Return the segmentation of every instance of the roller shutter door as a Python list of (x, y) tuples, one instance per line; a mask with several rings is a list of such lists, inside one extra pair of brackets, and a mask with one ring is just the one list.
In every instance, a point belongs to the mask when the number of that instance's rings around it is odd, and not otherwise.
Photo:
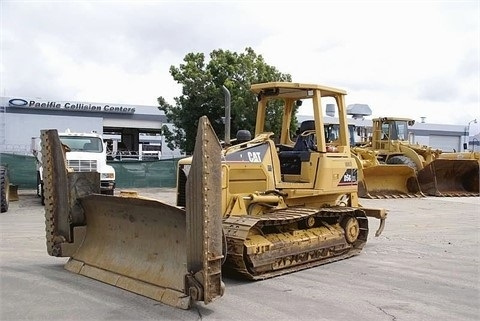
[(430, 135), (429, 138), (429, 146), (430, 146), (435, 149), (439, 149), (445, 152), (462, 151), (462, 144), (461, 137), (459, 136), (455, 136), (435, 135)]

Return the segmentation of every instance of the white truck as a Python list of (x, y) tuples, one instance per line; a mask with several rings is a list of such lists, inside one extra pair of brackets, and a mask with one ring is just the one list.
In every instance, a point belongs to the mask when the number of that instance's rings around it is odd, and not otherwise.
[[(75, 133), (68, 129), (62, 133), (58, 133), (60, 140), (66, 147), (66, 153), (67, 167), (76, 172), (96, 172), (100, 173), (100, 190), (102, 194), (114, 195), (115, 183), (115, 171), (113, 167), (107, 164), (106, 149), (106, 145), (103, 141), (102, 136), (95, 132), (85, 133)], [(43, 174), (40, 138), (33, 136), (31, 146), (32, 152), (36, 159), (37, 167), (37, 194), (42, 198), (42, 204), (44, 204), (43, 187)]]

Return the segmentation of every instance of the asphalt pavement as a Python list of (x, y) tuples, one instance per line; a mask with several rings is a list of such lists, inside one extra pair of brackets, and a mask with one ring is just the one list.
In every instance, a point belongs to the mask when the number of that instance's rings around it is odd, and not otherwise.
[[(209, 305), (195, 304), (191, 310), (180, 310), (130, 292), (66, 271), (63, 266), (67, 259), (48, 256), (46, 251), (44, 213), (40, 200), (33, 191), (19, 190), (20, 201), (10, 203), (10, 211), (0, 214), (0, 320), (266, 320), (433, 320), (480, 320), (480, 197), (441, 198), (429, 197), (417, 199), (377, 200), (362, 200), (363, 206), (388, 208), (389, 212), (384, 233), (378, 237), (373, 236), (379, 221), (369, 219), (371, 232), (366, 246), (360, 255), (333, 263), (262, 281), (252, 282), (225, 278), (226, 294)], [(173, 203), (175, 195), (174, 189), (138, 189), (140, 194)]]

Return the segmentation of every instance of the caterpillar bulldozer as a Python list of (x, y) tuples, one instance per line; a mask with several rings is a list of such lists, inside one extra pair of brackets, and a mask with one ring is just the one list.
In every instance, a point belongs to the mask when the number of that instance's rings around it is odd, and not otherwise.
[[(323, 86), (306, 84), (273, 82), (252, 85), (251, 89), (258, 99), (256, 124), (254, 138), (250, 140), (237, 139), (236, 144), (229, 146), (228, 142), (222, 152), (222, 206), (223, 226), (227, 247), (224, 271), (254, 280), (263, 279), (342, 259), (360, 253), (367, 240), (368, 230), (368, 216), (380, 219), (380, 226), (376, 233), (377, 237), (383, 229), (386, 216), (385, 209), (365, 209), (358, 203), (357, 188), (357, 170), (355, 162), (350, 153), (348, 127), (346, 116), (345, 99), (346, 93), (342, 90)], [(321, 105), (323, 101), (332, 102), (337, 106), (340, 117), (339, 139), (332, 143), (326, 140)], [(303, 101), (311, 101), (314, 119), (303, 122), (297, 136), (290, 132), (295, 109)], [(185, 206), (185, 184), (188, 180), (191, 160), (187, 158), (179, 162), (177, 185), (177, 206)], [(269, 110), (278, 101), (283, 107), (282, 130), (276, 137), (274, 133), (265, 131)]]
[[(399, 190), (407, 194), (439, 196), (479, 196), (478, 178), (479, 174), (479, 160), (472, 156), (461, 153), (444, 153), (440, 150), (415, 143), (413, 134), (408, 132), (408, 127), (414, 125), (414, 120), (406, 118), (383, 117), (373, 119), (373, 125), (371, 141), (363, 146), (354, 148), (353, 151), (363, 163), (363, 183), (359, 184), (359, 193), (362, 198), (371, 196), (372, 186), (379, 185), (389, 186), (390, 189)], [(396, 173), (397, 180), (384, 179), (384, 172), (391, 176)]]
[[(191, 159), (179, 167), (179, 207), (129, 193), (112, 196), (99, 194), (99, 173), (71, 172), (65, 164), (65, 154), (55, 129), (41, 132), (44, 175), (47, 250), (50, 255), (68, 257), (66, 269), (186, 310), (196, 301), (209, 303), (224, 294), (223, 273), (231, 273), (252, 280), (264, 279), (350, 257), (360, 253), (367, 241), (369, 231), (368, 216), (381, 220), (375, 236), (382, 232), (387, 214), (385, 209), (364, 208), (358, 202), (356, 165), (350, 154), (344, 101), (345, 91), (323, 86), (275, 82), (251, 86), (259, 101), (255, 137), (246, 141), (238, 140), (235, 145), (222, 147), (206, 116), (199, 119), (195, 148)], [(326, 145), (320, 108), (322, 99), (333, 99), (339, 108), (341, 132), (337, 145)], [(312, 100), (315, 121), (305, 123), (295, 143), (290, 135), (289, 129), (295, 106), (301, 100)], [(284, 101), (283, 127), (276, 144), (272, 132), (264, 132), (269, 102), (277, 100)]]

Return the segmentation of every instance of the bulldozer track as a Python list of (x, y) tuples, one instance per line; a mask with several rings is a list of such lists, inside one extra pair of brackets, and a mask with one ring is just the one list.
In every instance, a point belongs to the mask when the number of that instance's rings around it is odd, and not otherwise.
[[(227, 241), (227, 258), (224, 267), (226, 273), (232, 273), (253, 280), (265, 279), (288, 273), (344, 259), (360, 253), (367, 240), (368, 232), (368, 220), (363, 211), (359, 209), (344, 207), (315, 209), (311, 208), (291, 208), (268, 213), (258, 217), (249, 215), (237, 217), (232, 216), (224, 220), (223, 226)], [(292, 224), (302, 225), (313, 217), (318, 224), (329, 230), (334, 229), (333, 225), (349, 217), (354, 217), (359, 223), (359, 233), (357, 239), (351, 244), (346, 240), (344, 229), (341, 238), (329, 238), (325, 235), (316, 235), (316, 239), (309, 239), (308, 245), (300, 245), (306, 239), (302, 232), (310, 229), (275, 232), (285, 230)], [(247, 254), (245, 245), (252, 233), (288, 235), (291, 240), (284, 242), (273, 251), (267, 250), (262, 253)], [(263, 262), (258, 266), (254, 265), (259, 262)]]

